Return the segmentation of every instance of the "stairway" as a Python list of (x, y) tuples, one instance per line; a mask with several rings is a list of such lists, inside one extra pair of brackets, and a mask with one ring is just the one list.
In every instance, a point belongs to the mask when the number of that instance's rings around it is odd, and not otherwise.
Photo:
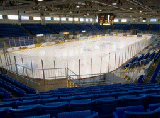
[(58, 33), (46, 25), (44, 26), (53, 32), (53, 33), (58, 34)]
[(132, 30), (133, 26), (134, 25), (132, 25), (129, 30)]
[(21, 26), (27, 33), (33, 37), (35, 37), (35, 35), (34, 35), (22, 25)]
[(125, 25), (124, 25), (119, 29), (122, 30), (123, 30), (123, 29)]
[(150, 31), (152, 29), (152, 25), (150, 25), (148, 30), (146, 31)]
[(115, 26), (113, 25), (111, 30), (113, 31)]

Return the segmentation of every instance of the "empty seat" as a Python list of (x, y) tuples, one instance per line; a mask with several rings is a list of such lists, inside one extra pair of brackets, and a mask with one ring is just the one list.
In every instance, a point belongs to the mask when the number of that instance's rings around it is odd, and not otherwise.
[[(50, 118), (50, 114), (45, 115), (35, 116), (25, 117), (26, 118)], [(54, 118), (53, 116), (52, 118)]]
[(108, 117), (112, 117), (112, 112), (114, 112), (118, 106), (119, 108), (120, 106), (120, 100), (116, 99), (110, 100), (105, 99), (107, 100), (102, 99), (104, 100), (98, 100), (98, 112), (100, 117), (105, 117), (103, 118)]
[(127, 107), (120, 107), (116, 108), (116, 112), (113, 112), (113, 118), (124, 118), (124, 115), (125, 111), (139, 112), (144, 112), (145, 110), (143, 106), (129, 106)]
[(77, 111), (88, 110), (92, 110), (92, 105), (94, 101), (93, 101), (90, 99), (85, 99), (83, 100), (74, 100), (70, 101), (70, 111)]
[(160, 113), (160, 109), (155, 109), (157, 110), (146, 112), (137, 112), (125, 111), (124, 118), (159, 118)]
[(69, 107), (69, 103), (67, 102), (56, 102), (52, 103), (48, 103), (43, 106), (45, 114), (50, 114), (52, 118), (53, 117), (56, 117), (57, 114), (63, 112), (67, 112)]
[[(89, 110), (85, 111), (79, 111), (69, 112), (59, 113), (57, 116), (57, 118), (75, 118), (73, 117), (80, 118), (85, 118), (89, 116), (90, 117), (92, 117), (91, 111)], [(97, 116), (98, 118), (97, 113), (96, 114), (95, 112), (96, 116), (93, 114), (94, 118), (95, 117)]]
[(157, 104), (149, 104), (149, 111), (153, 111), (157, 109), (158, 108), (160, 108), (160, 103), (155, 103)]
[(41, 114), (42, 112), (41, 106), (36, 106), (38, 105), (30, 107), (29, 107), (21, 109), (10, 109), (9, 111), (11, 115), (12, 118), (21, 118), (30, 116), (34, 116), (43, 115)]

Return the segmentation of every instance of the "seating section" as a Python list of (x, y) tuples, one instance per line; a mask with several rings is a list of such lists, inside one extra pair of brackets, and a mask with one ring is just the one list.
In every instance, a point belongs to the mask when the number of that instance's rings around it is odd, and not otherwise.
[[(58, 35), (60, 33), (58, 32), (63, 32), (70, 31), (75, 33), (76, 32), (83, 32), (81, 31), (85, 30), (90, 33), (94, 35), (95, 34), (97, 34), (105, 33), (105, 31), (102, 26), (97, 23), (93, 25), (91, 24), (56, 24), (46, 24), (46, 27), (45, 25), (30, 23), (32, 24), (22, 24), (23, 28), (24, 27), (30, 32), (34, 35), (38, 34), (42, 34), (46, 35), (49, 34), (54, 34), (55, 31)], [(5, 24), (0, 24), (0, 36), (3, 37), (22, 37), (27, 36), (28, 38), (29, 34), (19, 25)], [(150, 27), (150, 25), (144, 24), (114, 24), (114, 25), (106, 26), (106, 30), (111, 30), (113, 26), (114, 26), (114, 30), (129, 30), (133, 25), (132, 29), (137, 29), (143, 31), (147, 31), (150, 29), (150, 31), (153, 32), (158, 32), (160, 29), (159, 30), (160, 25), (158, 24), (151, 24), (151, 30)], [(22, 44), (22, 45), (26, 44), (22, 41), (18, 43), (17, 44), (17, 45)], [(1, 43), (0, 46), (1, 48)], [(124, 27), (122, 26), (124, 25)], [(48, 27), (50, 28), (47, 28)], [(97, 32), (98, 30), (98, 33)]]
[(95, 26), (99, 29), (101, 34), (106, 33), (106, 30), (103, 28), (104, 27), (99, 24), (94, 24), (94, 26)]
[[(145, 66), (151, 61), (155, 63), (159, 56), (160, 56), (160, 52), (159, 48), (160, 44), (160, 41), (156, 40), (158, 41), (153, 45), (155, 46), (150, 47), (148, 51), (148, 53), (144, 54), (139, 55), (141, 56), (137, 56), (133, 58), (126, 63), (124, 64), (123, 68), (127, 71), (129, 69), (133, 69), (141, 66)], [(138, 82), (142, 83), (140, 82), (142, 82), (141, 79), (143, 78), (140, 78)]]
[(158, 117), (160, 114), (160, 109), (156, 109), (155, 111), (145, 112), (135, 112), (125, 111), (125, 115), (124, 113), (125, 118), (158, 118)]
[(3, 37), (16, 37), (29, 36), (29, 34), (19, 25), (5, 24), (0, 24), (0, 36)]
[(124, 24), (114, 24), (114, 30), (120, 30), (123, 25)]
[(133, 24), (133, 28), (131, 29), (137, 29), (143, 31), (147, 31), (148, 30), (150, 25), (144, 24)]
[[(118, 118), (122, 118), (123, 116), (134, 115), (130, 113), (139, 111), (136, 113), (138, 116), (142, 113), (146, 115), (148, 114), (157, 113), (156, 108), (160, 106), (151, 105), (154, 104), (160, 104), (160, 84), (144, 83), (139, 84), (135, 84), (124, 84), (102, 85), (85, 87), (69, 88), (60, 88), (57, 90), (52, 90), (45, 92), (41, 92), (37, 94), (27, 94), (23, 97), (14, 98), (10, 99), (6, 99), (0, 104), (1, 112), (2, 112), (1, 116), (5, 115), (13, 118), (22, 117), (53, 117), (60, 118), (64, 117), (68, 118), (74, 116), (84, 118), (93, 118), (97, 117), (104, 118), (114, 117)], [(153, 111), (152, 113), (149, 111)], [(127, 115), (126, 110), (128, 113)]]
[(160, 52), (160, 49), (156, 54), (154, 50), (150, 55), (149, 51), (147, 54), (141, 54), (139, 57), (137, 56), (132, 59), (123, 66), (125, 68), (123, 69), (129, 70), (127, 69), (131, 69), (135, 67), (136, 68), (143, 65), (145, 66), (147, 64), (151, 61), (153, 60), (155, 62), (159, 56)]
[(110, 26), (106, 26), (107, 31), (108, 30), (112, 30), (113, 25), (108, 25)]
[(131, 26), (130, 24), (125, 24), (122, 30), (130, 30)]
[(97, 31), (99, 32), (100, 30), (94, 25), (90, 24), (86, 24), (86, 26), (90, 27), (92, 30)]
[[(135, 29), (142, 31), (148, 31), (149, 30), (152, 32), (158, 32), (160, 29), (160, 25), (158, 24), (151, 24), (149, 25), (149, 24), (114, 24), (114, 30), (130, 30), (130, 28)], [(112, 25), (108, 27), (105, 28), (107, 29), (111, 29)], [(151, 25), (151, 28), (152, 29), (150, 29), (150, 25)], [(124, 25), (123, 29), (122, 27)]]
[(116, 112), (113, 112), (113, 114), (114, 118), (124, 118), (125, 111), (136, 112), (145, 112), (145, 110), (143, 106), (129, 106), (127, 107), (120, 107), (116, 108)]
[(25, 96), (26, 92), (27, 93), (35, 94), (36, 92), (37, 91), (33, 88), (31, 88), (15, 80), (14, 80), (11, 78), (5, 75), (1, 74), (0, 75), (0, 85), (5, 88), (6, 88), (11, 91), (15, 93), (20, 96)]
[(62, 24), (62, 26), (63, 26), (70, 31), (75, 33), (76, 32), (82, 32), (83, 29), (82, 29), (78, 27), (74, 24)]
[(151, 27), (150, 31), (159, 32), (160, 28), (160, 25), (158, 24), (152, 24), (152, 29)]
[(12, 98), (12, 96), (10, 92), (1, 87), (0, 88), (0, 97), (4, 99), (8, 99)]
[(88, 117), (93, 117), (91, 116), (96, 117), (97, 116), (98, 118), (98, 114), (97, 113), (93, 113), (93, 115), (90, 110), (85, 110), (87, 111), (79, 111), (71, 112), (67, 112), (59, 113), (57, 116), (57, 118), (72, 118), (76, 116), (76, 118), (84, 118), (90, 116)]
[(94, 24), (94, 26), (95, 26), (100, 30), (104, 30), (102, 26), (98, 24)]
[(57, 33), (59, 34), (61, 32), (67, 32), (67, 28), (66, 30), (62, 25), (58, 24), (46, 24), (46, 26), (47, 26)]
[(0, 86), (5, 88), (12, 92), (16, 93), (18, 96), (25, 96), (26, 92), (18, 87), (16, 87), (16, 86), (11, 84), (11, 83), (4, 81), (6, 80), (0, 79)]
[(23, 28), (24, 27), (34, 35), (39, 34), (45, 34), (43, 35), (51, 34), (55, 34), (44, 25), (38, 24), (22, 24)]
[(84, 24), (76, 24), (76, 26), (83, 30), (85, 30), (85, 31), (90, 33), (92, 30), (91, 28)]

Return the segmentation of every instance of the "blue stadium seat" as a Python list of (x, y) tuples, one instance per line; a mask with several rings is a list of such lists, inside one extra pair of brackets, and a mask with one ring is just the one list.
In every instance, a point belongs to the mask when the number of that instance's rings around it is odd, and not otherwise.
[(44, 110), (45, 115), (46, 114), (50, 114), (52, 118), (53, 117), (56, 117), (58, 113), (65, 112), (67, 112), (69, 108), (69, 102), (54, 102), (52, 103), (48, 103), (43, 106)]
[(95, 101), (93, 101), (90, 99), (85, 99), (81, 100), (74, 100), (70, 101), (70, 111), (77, 111), (88, 110), (92, 110), (92, 106), (94, 102)]
[(160, 109), (156, 109), (155, 111), (145, 112), (137, 112), (125, 111), (124, 118), (158, 118), (160, 114)]
[[(57, 116), (57, 118), (72, 118), (76, 116), (76, 118), (87, 118), (90, 117), (88, 118), (92, 117), (92, 115), (95, 117), (97, 116), (97, 113), (93, 114), (90, 112), (92, 111), (89, 110), (85, 111), (79, 111), (69, 112), (59, 113)], [(95, 116), (95, 114), (96, 114), (96, 115)]]
[(60, 97), (60, 100), (58, 101), (64, 101), (71, 102), (69, 101), (74, 100), (78, 99), (78, 96), (69, 96), (65, 97)]
[(149, 108), (148, 111), (153, 111), (157, 109), (158, 108), (160, 108), (160, 103), (155, 103), (157, 104), (149, 104)]
[(118, 106), (119, 108), (120, 106), (120, 100), (115, 99), (111, 100), (106, 100), (108, 99), (104, 100), (98, 100), (98, 112), (100, 117), (105, 117), (103, 118), (108, 117), (112, 117), (112, 112), (114, 112)]
[(124, 115), (125, 111), (138, 112), (145, 112), (145, 110), (143, 106), (129, 106), (127, 107), (120, 107), (116, 108), (116, 112), (113, 112), (113, 118), (124, 118)]
[[(25, 117), (26, 118), (50, 118), (50, 114), (45, 115), (35, 116)], [(52, 118), (54, 118), (53, 116)]]
[(32, 116), (35, 116), (44, 115), (40, 113), (44, 113), (41, 111), (43, 111), (42, 106), (38, 105), (40, 106), (34, 105), (36, 106), (33, 106), (21, 109), (10, 109), (9, 111), (11, 115), (12, 118), (20, 118)]

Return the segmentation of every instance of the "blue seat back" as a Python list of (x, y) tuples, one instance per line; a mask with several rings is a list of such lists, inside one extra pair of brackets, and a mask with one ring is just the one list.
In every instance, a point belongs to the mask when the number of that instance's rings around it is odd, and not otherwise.
[(91, 111), (89, 110), (85, 111), (81, 111), (69, 112), (59, 113), (57, 116), (57, 118), (75, 118), (73, 117), (80, 118), (84, 118), (91, 115)]
[(116, 108), (116, 112), (118, 116), (118, 118), (123, 118), (124, 116), (124, 112), (126, 111), (139, 112), (144, 112), (145, 110), (143, 106), (130, 106), (126, 107), (120, 107)]

